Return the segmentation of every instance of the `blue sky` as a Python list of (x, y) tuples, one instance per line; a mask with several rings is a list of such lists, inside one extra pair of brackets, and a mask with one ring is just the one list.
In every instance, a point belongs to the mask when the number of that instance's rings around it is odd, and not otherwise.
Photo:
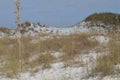
[[(59, 27), (63, 26), (63, 27), (72, 25), (76, 24), (76, 23), (81, 21), (88, 16), (93, 13), (98, 12), (109, 12), (120, 13), (120, 0), (21, 0), (22, 9), (21, 16), (22, 16), (21, 18), (22, 22), (27, 21), (34, 22), (38, 22), (49, 25), (54, 26), (59, 26)], [(4, 26), (10, 28), (16, 28), (15, 20), (16, 18), (14, 14), (13, 13), (15, 9), (14, 0), (0, 0), (0, 26)]]

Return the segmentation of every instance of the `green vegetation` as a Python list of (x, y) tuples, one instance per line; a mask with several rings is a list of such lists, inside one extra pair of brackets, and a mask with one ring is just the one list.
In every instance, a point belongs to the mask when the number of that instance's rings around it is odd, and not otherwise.
[(25, 21), (25, 22), (21, 24), (21, 27), (25, 28), (31, 26), (31, 23), (27, 21)]
[(99, 22), (101, 22), (107, 25), (120, 25), (120, 14), (118, 14), (107, 12), (109, 13), (105, 12), (107, 13), (96, 13), (91, 15), (84, 20), (86, 21)]
[(5, 34), (10, 34), (10, 29), (4, 27), (0, 27), (0, 32), (7, 33)]

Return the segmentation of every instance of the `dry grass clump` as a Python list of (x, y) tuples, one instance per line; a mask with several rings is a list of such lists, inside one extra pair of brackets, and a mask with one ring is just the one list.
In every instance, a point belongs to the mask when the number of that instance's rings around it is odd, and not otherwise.
[[(49, 68), (51, 63), (55, 62), (56, 58), (55, 57), (51, 55), (51, 51), (52, 52), (58, 51), (63, 52), (63, 56), (59, 57), (62, 58), (59, 60), (66, 61), (71, 60), (75, 55), (79, 54), (84, 53), (89, 50), (92, 49), (98, 45), (98, 42), (96, 41), (91, 41), (87, 38), (91, 36), (91, 35), (83, 33), (84, 34), (76, 34), (66, 35), (58, 36), (54, 36), (54, 38), (50, 38), (45, 40), (42, 40), (37, 43), (31, 43), (31, 39), (32, 41), (33, 37), (23, 37), (19, 40), (21, 40), (21, 46), (22, 64), (20, 63), (19, 58), (19, 45), (17, 41), (17, 39), (12, 39), (6, 38), (0, 39), (0, 55), (5, 58), (4, 59), (5, 62), (4, 67), (0, 68), (0, 72), (8, 73), (9, 78), (11, 75), (16, 74), (20, 71), (20, 64), (22, 67), (23, 71), (26, 70), (28, 70), (28, 68), (33, 68), (37, 66), (43, 66), (43, 68)], [(29, 59), (33, 57), (35, 55), (37, 55), (37, 58), (31, 62), (29, 62)]]
[(92, 49), (99, 44), (98, 43), (97, 41), (92, 41), (88, 40), (88, 36), (89, 37), (91, 36), (88, 34), (82, 33), (84, 34), (76, 34), (66, 35), (68, 36), (64, 35), (63, 35), (59, 37), (55, 37), (52, 39), (48, 39), (40, 42), (39, 44), (39, 48), (40, 52), (47, 52), (45, 51), (49, 52), (54, 51), (59, 51), (64, 53), (64, 55), (62, 57), (65, 59), (69, 60), (70, 58), (71, 56), (71, 58), (78, 54), (84, 53), (91, 49)]
[[(2, 61), (1, 64), (4, 63), (4, 67), (0, 67), (0, 72), (5, 73), (7, 73), (7, 76), (10, 77), (20, 71), (20, 65), (21, 65), (19, 61), (19, 53), (18, 55), (19, 49), (19, 45), (17, 41), (17, 39), (3, 38), (4, 39), (0, 39), (0, 61)], [(22, 49), (21, 53), (22, 51), (23, 60), (23, 64), (22, 65), (24, 69), (25, 62), (26, 63), (28, 58), (29, 58), (30, 55), (31, 57), (30, 52), (31, 50), (31, 54), (33, 49), (35, 50), (36, 47), (34, 45), (30, 44), (28, 39), (30, 38), (24, 38), (20, 41), (24, 44), (22, 45)]]
[[(112, 36), (111, 34), (111, 37), (115, 37), (111, 39), (113, 40), (109, 41), (108, 46), (110, 54), (109, 54), (105, 56), (100, 57), (97, 59), (97, 63), (96, 70), (98, 72), (102, 72), (104, 76), (108, 75), (115, 74), (115, 71), (114, 66), (118, 64), (120, 64), (120, 41), (116, 39), (120, 37), (120, 35), (119, 34), (115, 34)], [(120, 71), (120, 69), (118, 69), (117, 72), (118, 74)]]
[[(1, 67), (0, 68), (0, 72), (5, 73), (7, 73), (7, 76), (10, 77), (17, 73), (18, 69), (19, 71), (18, 65), (19, 67), (18, 57), (18, 53), (17, 55), (18, 51), (18, 47), (15, 40), (13, 40), (9, 39), (9, 40), (6, 39), (2, 40), (1, 38), (0, 43), (0, 52), (1, 58), (0, 56), (1, 64), (4, 63), (3, 65), (5, 66)], [(15, 41), (15, 43), (12, 42)]]
[(40, 66), (41, 65), (43, 69), (48, 68), (52, 67), (51, 66), (51, 62), (52, 64), (55, 60), (55, 59), (52, 55), (48, 54), (40, 54), (38, 58), (34, 61), (31, 63), (30, 64), (33, 69), (35, 66)]
[[(68, 61), (73, 59), (74, 57), (75, 56), (79, 54), (86, 53), (91, 49), (95, 48), (98, 44), (98, 42), (96, 41), (91, 41), (87, 38), (91, 36), (91, 35), (83, 33), (82, 34), (78, 34), (64, 35), (57, 37), (59, 36), (54, 36), (54, 38), (50, 38), (45, 40), (43, 40), (38, 43), (34, 44), (35, 46), (37, 45), (36, 49), (37, 48), (36, 52), (37, 50), (37, 55), (39, 55), (39, 58), (38, 58), (29, 65), (33, 65), (33, 67), (37, 65), (43, 65), (44, 67), (48, 66), (47, 67), (49, 66), (50, 67), (49, 63), (50, 65), (53, 62), (55, 62), (55, 58), (50, 54), (53, 52), (63, 52), (63, 54), (60, 58), (61, 61)], [(32, 50), (34, 51), (34, 47)], [(28, 56), (30, 54), (29, 52)], [(34, 53), (33, 55), (35, 55)], [(28, 45), (29, 47), (29, 44)]]

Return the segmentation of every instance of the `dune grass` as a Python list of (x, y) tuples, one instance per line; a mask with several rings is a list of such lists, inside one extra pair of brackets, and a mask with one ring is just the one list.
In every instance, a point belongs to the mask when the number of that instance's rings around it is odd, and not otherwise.
[[(98, 72), (102, 72), (104, 76), (109, 75), (115, 74), (116, 72), (115, 73), (116, 70), (114, 68), (115, 65), (120, 64), (120, 40), (118, 39), (120, 36), (120, 34), (116, 33), (113, 33), (108, 35), (111, 39), (108, 44), (107, 46), (109, 50), (109, 54), (105, 56), (102, 56), (97, 59), (97, 63), (96, 70)], [(118, 68), (117, 73), (120, 73), (120, 69), (119, 70)]]
[[(0, 72), (5, 73), (7, 73), (7, 76), (11, 77), (13, 75), (17, 74), (20, 70), (20, 65), (22, 65), (23, 72), (24, 71), (30, 69), (28, 68), (33, 68), (37, 66), (43, 66), (43, 68), (49, 68), (51, 63), (55, 62), (57, 60), (50, 54), (53, 52), (59, 52), (59, 51), (63, 53), (62, 58), (61, 56), (61, 61), (68, 61), (73, 59), (75, 55), (85, 53), (87, 53), (88, 50), (92, 49), (98, 45), (98, 42), (96, 41), (91, 41), (87, 38), (91, 36), (92, 35), (83, 33), (81, 34), (73, 34), (69, 35), (55, 36), (53, 38), (49, 38), (45, 40), (41, 40), (37, 43), (31, 43), (31, 40), (35, 37), (25, 37), (21, 38), (21, 42), (22, 46), (21, 50), (22, 58), (22, 64), (20, 63), (19, 58), (19, 45), (17, 41), (17, 39), (13, 39), (7, 38), (0, 39), (0, 56), (4, 58), (3, 62), (5, 62), (4, 67), (0, 67)], [(38, 58), (31, 62), (29, 62), (29, 58), (30, 59), (35, 55), (37, 55)]]
[(64, 56), (62, 57), (64, 57), (68, 60), (71, 58), (69, 57), (73, 57), (78, 54), (85, 53), (86, 50), (86, 52), (91, 49), (92, 49), (99, 44), (98, 43), (97, 41), (92, 41), (88, 40), (88, 37), (92, 36), (91, 35), (84, 33), (80, 34), (76, 34), (66, 35), (68, 36), (64, 35), (57, 37), (55, 37), (51, 39), (49, 39), (39, 42), (39, 48), (40, 52), (47, 52), (45, 51), (50, 52), (55, 51), (59, 51), (64, 53)]

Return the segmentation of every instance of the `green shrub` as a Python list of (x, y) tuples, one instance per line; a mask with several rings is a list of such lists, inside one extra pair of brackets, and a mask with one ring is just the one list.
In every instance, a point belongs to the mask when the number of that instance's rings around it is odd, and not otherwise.
[(0, 32), (1, 32), (5, 33), (10, 34), (10, 29), (4, 27), (0, 27)]
[(91, 15), (84, 20), (86, 21), (90, 21), (95, 22), (98, 23), (96, 22), (101, 22), (107, 25), (120, 25), (120, 14), (118, 14), (107, 12), (109, 13), (105, 12), (107, 13), (96, 13)]

